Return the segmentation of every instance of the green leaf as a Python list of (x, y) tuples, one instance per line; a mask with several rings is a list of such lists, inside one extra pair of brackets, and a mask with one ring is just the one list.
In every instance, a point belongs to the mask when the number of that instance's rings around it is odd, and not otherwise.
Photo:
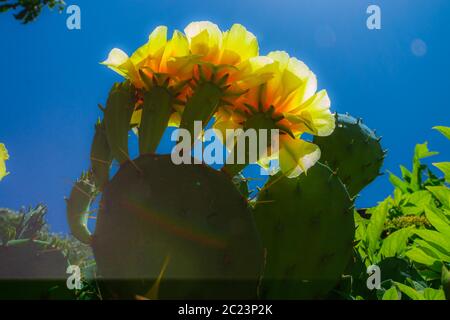
[(393, 186), (399, 189), (404, 193), (407, 193), (408, 191), (409, 184), (404, 181), (400, 178), (393, 174), (394, 173), (389, 172), (389, 180)]
[(386, 290), (382, 298), (382, 300), (400, 300), (400, 297), (396, 287), (394, 286), (387, 290)]
[(408, 181), (406, 182), (410, 181), (409, 182), (411, 181), (412, 173), (411, 171), (410, 171), (405, 167), (401, 165), (400, 167), (402, 174), (403, 180)]
[(422, 249), (416, 247), (406, 252), (406, 256), (413, 261), (424, 265), (429, 266), (433, 265), (437, 260), (436, 258), (431, 257), (425, 253)]
[(440, 163), (433, 163), (433, 165), (443, 172), (445, 176), (445, 181), (448, 183), (450, 183), (450, 162), (442, 162)]
[(444, 186), (430, 186), (426, 188), (441, 202), (444, 207), (450, 209), (450, 190), (448, 187)]
[(393, 257), (401, 255), (406, 249), (408, 238), (414, 233), (413, 231), (414, 227), (409, 227), (409, 228), (397, 230), (390, 235), (383, 241), (382, 246), (380, 252), (385, 258), (389, 257)]
[(443, 288), (444, 292), (446, 293), (447, 298), (449, 298), (450, 300), (450, 273), (444, 264), (442, 267), (441, 277), (441, 281)]
[(424, 190), (420, 190), (413, 193), (404, 195), (404, 197), (406, 204), (402, 206), (402, 210), (403, 214), (408, 215), (419, 215), (423, 213), (426, 207), (432, 203), (433, 199), (432, 194), (428, 191)]
[(414, 300), (425, 300), (425, 299), (421, 293), (410, 287), (400, 283), (396, 282), (394, 282), (395, 286), (402, 292)]
[(428, 191), (424, 190), (421, 190), (408, 195), (407, 199), (407, 203), (408, 202), (418, 207), (420, 207), (424, 208), (431, 203), (432, 199), (432, 195)]
[(359, 240), (364, 241), (366, 240), (367, 230), (367, 229), (366, 225), (369, 220), (365, 219), (359, 215), (357, 211), (355, 209), (354, 214), (355, 224), (356, 228), (355, 235), (355, 240)]
[(450, 239), (448, 235), (444, 235), (436, 231), (428, 230), (415, 230), (416, 235), (420, 236), (423, 239), (436, 245), (440, 247), (447, 252), (450, 252)]
[(436, 259), (437, 260), (441, 261), (450, 262), (450, 256), (445, 253), (440, 247), (435, 246), (431, 243), (420, 239), (416, 239), (415, 242), (427, 255)]
[(429, 207), (425, 209), (425, 211), (426, 217), (436, 230), (445, 235), (446, 235), (450, 236), (450, 224), (446, 217), (440, 213), (435, 212), (439, 209), (434, 209), (430, 207)]
[(427, 158), (439, 154), (439, 152), (435, 152), (429, 151), (427, 142), (426, 142), (422, 144), (417, 144), (415, 148), (414, 158), (415, 160), (419, 160)]
[(437, 290), (432, 288), (426, 288), (423, 293), (423, 296), (425, 300), (446, 300), (445, 294), (443, 290), (441, 289)]
[(367, 238), (369, 246), (369, 253), (374, 254), (379, 246), (380, 236), (383, 230), (384, 226), (388, 213), (388, 204), (391, 198), (387, 198), (375, 208), (371, 209), (371, 216), (370, 221), (367, 227)]
[(394, 191), (394, 202), (396, 206), (400, 205), (401, 200), (405, 197), (403, 197), (403, 193), (399, 188), (395, 188)]
[(437, 130), (442, 134), (448, 139), (450, 140), (450, 127), (442, 126), (436, 126), (432, 128), (436, 130)]
[(420, 161), (421, 160), (438, 154), (438, 152), (433, 152), (429, 151), (427, 142), (416, 145), (414, 154), (413, 163), (412, 179), (411, 180), (410, 186), (413, 191), (417, 191), (421, 189), (422, 179), (422, 173), (424, 169)]

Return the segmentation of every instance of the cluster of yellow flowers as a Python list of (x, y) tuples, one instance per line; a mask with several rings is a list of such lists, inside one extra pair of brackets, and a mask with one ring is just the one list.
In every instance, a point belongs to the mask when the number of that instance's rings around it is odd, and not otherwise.
[(6, 168), (5, 161), (9, 159), (9, 156), (6, 148), (4, 144), (0, 143), (0, 182), (7, 174), (8, 176), (8, 171), (7, 173)]
[[(163, 26), (158, 27), (149, 35), (149, 41), (129, 57), (126, 53), (119, 49), (113, 49), (104, 64), (126, 78), (138, 89), (148, 89), (153, 85), (165, 85), (178, 90), (174, 110), (168, 125), (179, 126), (184, 112), (187, 111), (186, 102), (194, 93), (200, 82), (206, 82), (216, 85), (220, 93), (210, 115), (200, 119), (207, 122), (214, 116), (214, 128), (223, 132), (227, 129), (246, 128), (252, 127), (270, 129), (275, 128), (280, 130), (279, 154), (269, 156), (278, 157), (281, 170), (288, 176), (294, 177), (305, 171), (320, 159), (320, 151), (317, 146), (301, 139), (302, 134), (307, 133), (320, 136), (327, 136), (333, 132), (335, 125), (334, 117), (330, 110), (330, 100), (325, 90), (317, 92), (317, 79), (313, 72), (301, 61), (282, 51), (274, 51), (265, 56), (260, 56), (257, 38), (242, 25), (234, 24), (229, 30), (222, 32), (217, 25), (207, 21), (189, 23), (183, 32), (175, 31), (169, 41), (167, 37), (167, 28)], [(140, 109), (136, 108), (132, 121), (136, 123), (140, 122)], [(259, 116), (265, 119), (264, 124), (253, 120)], [(264, 163), (266, 159), (260, 159), (260, 163)]]

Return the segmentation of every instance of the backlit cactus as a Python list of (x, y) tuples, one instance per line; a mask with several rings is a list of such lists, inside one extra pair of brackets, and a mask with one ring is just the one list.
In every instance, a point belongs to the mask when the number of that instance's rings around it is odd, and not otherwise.
[(66, 199), (67, 211), (67, 219), (72, 235), (85, 244), (91, 244), (91, 234), (87, 226), (89, 212), (91, 204), (97, 193), (95, 186), (92, 181), (91, 173), (83, 173), (81, 177), (73, 185), (69, 198)]
[[(167, 41), (167, 27), (157, 27), (150, 36), (149, 41), (130, 57), (118, 49), (112, 50), (105, 64), (126, 78), (126, 82), (113, 85), (102, 118), (98, 121), (91, 151), (91, 167), (89, 173), (76, 182), (67, 203), (69, 224), (74, 236), (93, 247), (99, 274), (104, 281), (104, 297), (117, 298), (147, 297), (152, 299), (277, 298), (301, 299), (322, 297), (335, 285), (350, 258), (354, 228), (351, 200), (345, 187), (335, 173), (322, 164), (316, 164), (320, 157), (320, 147), (301, 138), (304, 133), (320, 136), (329, 136), (335, 128), (335, 119), (330, 110), (331, 103), (326, 90), (318, 91), (316, 77), (304, 63), (283, 52), (275, 51), (266, 56), (259, 56), (256, 38), (242, 26), (234, 25), (226, 33), (210, 22), (191, 23), (183, 33), (175, 31), (172, 38)], [(190, 133), (193, 141), (203, 132), (195, 132), (195, 120), (225, 133), (227, 129), (280, 130), (280, 149), (272, 151), (268, 142), (266, 153), (242, 164), (228, 165), (218, 171), (203, 165), (174, 164), (170, 155), (154, 155), (167, 126), (176, 126)], [(278, 156), (281, 171), (270, 179), (259, 195), (253, 214), (249, 208), (249, 192), (246, 178), (238, 174), (247, 164), (257, 161), (263, 167)], [(87, 229), (87, 220), (91, 204), (98, 192), (102, 193), (94, 233)], [(131, 160), (128, 148), (128, 135), (132, 129), (138, 135), (139, 157)], [(114, 158), (120, 167), (113, 178), (108, 177)]]
[(105, 188), (101, 202), (93, 243), (94, 251), (100, 275), (107, 281), (121, 280), (112, 290), (120, 297), (131, 298), (135, 295), (144, 295), (158, 277), (166, 257), (169, 261), (159, 286), (158, 299), (176, 299), (196, 298), (203, 299), (226, 298), (256, 298), (256, 288), (263, 268), (263, 253), (252, 217), (245, 200), (225, 175), (206, 166), (174, 165), (169, 156), (144, 155), (132, 161), (124, 163), (117, 174)]
[(317, 164), (304, 175), (291, 179), (284, 177), (279, 174), (271, 178), (261, 192), (257, 200), (254, 210), (254, 215), (266, 252), (266, 265), (263, 279), (260, 289), (261, 297), (267, 299), (315, 299), (320, 298), (334, 287), (340, 278), (348, 262), (352, 252), (355, 227), (353, 217), (352, 202), (345, 187), (337, 176), (327, 167), (321, 164)]
[(314, 143), (320, 147), (321, 151), (321, 162), (327, 164), (330, 168), (336, 172), (346, 186), (351, 196), (356, 196), (362, 189), (368, 185), (380, 175), (380, 170), (383, 164), (386, 153), (382, 148), (380, 143), (381, 139), (373, 131), (363, 124), (361, 119), (356, 119), (349, 115), (342, 115), (336, 114), (336, 128), (332, 135), (327, 137), (314, 137)]

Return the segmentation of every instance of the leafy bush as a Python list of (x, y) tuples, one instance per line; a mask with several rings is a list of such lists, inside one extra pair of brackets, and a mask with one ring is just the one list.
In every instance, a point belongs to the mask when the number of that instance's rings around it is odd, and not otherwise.
[[(421, 300), (445, 299), (444, 291), (449, 299), (450, 233), (450, 190), (449, 186), (450, 162), (433, 163), (434, 168), (422, 163), (423, 159), (436, 155), (438, 153), (429, 151), (427, 143), (416, 145), (411, 171), (401, 165), (401, 178), (390, 172), (390, 180), (394, 188), (393, 194), (373, 208), (355, 211), (355, 221), (357, 226), (356, 237), (355, 256), (351, 267), (354, 284), (346, 294), (352, 298), (360, 297), (390, 300), (406, 299)], [(376, 293), (369, 292), (364, 281), (367, 279), (366, 268), (372, 265), (380, 266), (382, 280), (381, 287)], [(435, 127), (450, 140), (450, 127)], [(441, 178), (436, 172), (436, 167), (445, 175)]]

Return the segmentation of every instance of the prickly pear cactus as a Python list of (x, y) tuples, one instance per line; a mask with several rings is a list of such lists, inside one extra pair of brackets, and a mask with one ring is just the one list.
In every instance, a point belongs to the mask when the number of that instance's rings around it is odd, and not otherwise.
[(283, 177), (279, 174), (270, 178), (267, 184), (261, 191), (254, 209), (254, 215), (266, 252), (266, 265), (260, 291), (261, 298), (268, 299), (315, 299), (321, 297), (332, 289), (338, 281), (348, 262), (352, 252), (354, 233), (355, 229), (352, 211), (352, 202), (344, 186), (338, 177), (327, 167), (321, 164), (317, 164), (306, 174), (294, 179)]
[(381, 138), (377, 137), (375, 132), (362, 123), (361, 119), (356, 119), (348, 115), (344, 115), (336, 114), (336, 128), (333, 134), (327, 137), (314, 137), (314, 143), (320, 147), (322, 153), (320, 161), (328, 166), (336, 172), (346, 186), (351, 196), (355, 196), (365, 187), (380, 175), (380, 171), (385, 157), (385, 153), (382, 149), (380, 142)]
[(262, 269), (263, 252), (252, 217), (245, 200), (230, 180), (222, 173), (203, 165), (174, 165), (169, 156), (143, 155), (135, 160), (125, 162), (104, 190), (92, 244), (100, 275), (108, 281), (117, 298), (132, 298), (136, 295), (142, 296), (146, 294), (164, 269), (159, 286), (158, 299), (180, 299), (255, 298)]
[(67, 219), (72, 235), (85, 244), (90, 244), (91, 240), (91, 235), (87, 226), (88, 220), (88, 215), (92, 201), (94, 201), (97, 191), (92, 181), (92, 172), (82, 173), (81, 177), (73, 185), (69, 198), (66, 199), (67, 211)]

